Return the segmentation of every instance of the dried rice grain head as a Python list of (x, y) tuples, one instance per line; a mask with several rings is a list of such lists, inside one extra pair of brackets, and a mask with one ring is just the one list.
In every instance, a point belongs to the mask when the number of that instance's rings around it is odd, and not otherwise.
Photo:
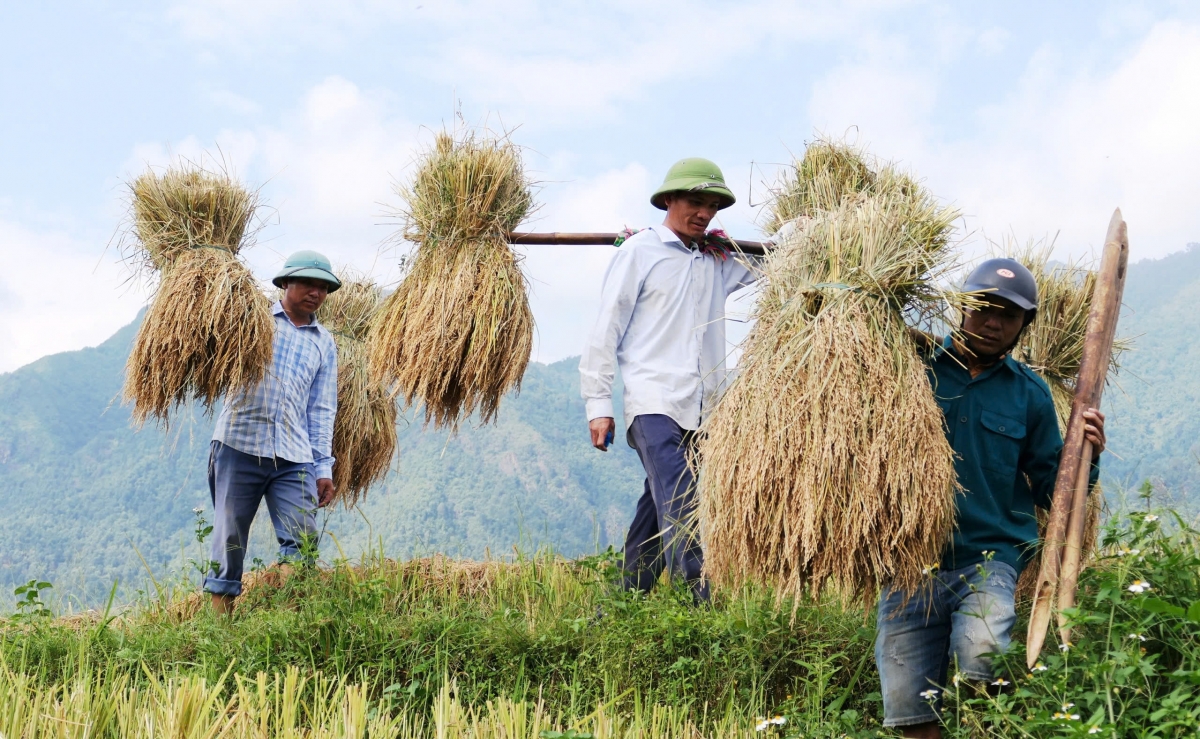
[(151, 418), (166, 426), (170, 411), (195, 399), (211, 411), (222, 396), (251, 389), (263, 379), (272, 359), (274, 328), (269, 302), (249, 270), (228, 252), (200, 248), (179, 256), (162, 278), (137, 334), (127, 362), (124, 398), (133, 404), (132, 416), (138, 427)]
[(941, 313), (945, 296), (937, 284), (954, 263), (949, 237), (957, 212), (940, 206), (910, 179), (886, 170), (872, 177), (896, 183), (871, 196), (857, 191), (830, 209), (813, 211), (810, 222), (766, 257), (756, 324), (745, 343), (738, 377), (704, 424), (701, 451), (699, 521), (705, 538), (706, 572), (717, 584), (736, 587), (748, 581), (768, 582), (783, 597), (825, 593), (869, 603), (885, 583), (912, 594), (924, 583), (923, 568), (938, 561), (954, 521), (956, 485), (952, 454), (924, 367), (910, 336), (905, 316)]
[(252, 231), (253, 216), (258, 205), (258, 193), (246, 189), (226, 172), (214, 172), (185, 161), (180, 167), (169, 169), (161, 174), (149, 170), (131, 182), (133, 232), (142, 250), (142, 263), (155, 270), (161, 270), (171, 265), (182, 255), (196, 248), (215, 247), (237, 254)]
[(337, 273), (343, 287), (328, 296), (316, 318), (333, 334), (338, 350), (338, 411), (335, 419), (333, 439), (335, 502), (340, 502), (348, 508), (357, 504), (365, 495), (370, 486), (385, 477), (394, 459), (397, 445), (397, 407), (386, 387), (371, 377), (368, 368), (365, 340), (372, 315), (383, 300), (383, 290), (363, 275), (344, 270)]
[(196, 399), (211, 411), (221, 396), (248, 390), (263, 379), (272, 358), (273, 324), (269, 303), (253, 276), (237, 256), (251, 235), (258, 194), (243, 187), (224, 172), (212, 172), (192, 163), (186, 162), (161, 174), (149, 170), (131, 183), (131, 233), (138, 247), (131, 258), (160, 275), (158, 285), (128, 358), (123, 398), (133, 403), (133, 420), (139, 426), (152, 417), (165, 426), (171, 409)]
[(524, 172), (519, 149), (507, 139), (467, 131), (455, 137), (442, 133), (418, 165), (411, 183), (397, 190), (405, 201), (403, 238), (418, 244), (407, 276), (376, 313), (370, 331), (370, 371), (408, 404), (423, 406), (427, 423), (456, 429), (463, 419), (478, 411), (484, 424), (494, 420), (502, 396), (518, 389), (532, 348), (533, 318), (528, 303), (526, 282), (518, 256), (508, 244), (508, 235), (533, 208), (531, 184)]

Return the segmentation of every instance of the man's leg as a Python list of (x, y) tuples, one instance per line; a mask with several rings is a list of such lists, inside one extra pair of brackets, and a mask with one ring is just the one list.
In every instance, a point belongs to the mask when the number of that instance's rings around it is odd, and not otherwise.
[(658, 516), (648, 477), (644, 485), (644, 492), (637, 504), (634, 518), (630, 525), (624, 548), (624, 565), (623, 586), (625, 590), (640, 590), (646, 593), (652, 588), (662, 571), (662, 552), (658, 526)]
[(205, 579), (204, 589), (213, 595), (213, 607), (220, 613), (231, 613), (233, 601), (241, 593), (243, 567), (250, 527), (265, 488), (266, 476), (259, 459), (214, 441), (210, 449), (209, 482), (214, 511), (211, 557), (217, 564), (216, 570)]
[(935, 583), (910, 599), (907, 605), (903, 604), (903, 594), (885, 589), (878, 608), (875, 658), (880, 676), (884, 707), (884, 726), (901, 728), (905, 737), (940, 737), (939, 709), (942, 689), (946, 679), (946, 670), (951, 621), (949, 610), (943, 603), (948, 592), (944, 586)]
[(691, 587), (698, 601), (707, 601), (709, 596), (707, 583), (702, 580), (703, 555), (697, 529), (694, 525), (695, 497), (694, 477), (688, 462), (691, 436), (668, 416), (655, 414), (636, 416), (630, 430), (632, 440), (646, 470), (657, 514), (664, 564), (670, 575), (682, 575)]
[(1014, 601), (1018, 574), (1009, 564), (993, 561), (954, 572), (947, 583), (954, 591), (958, 601), (953, 607), (950, 655), (962, 677), (973, 680), (991, 682), (995, 677), (990, 657), (984, 655), (1004, 653), (1011, 642), (1011, 632), (1016, 620)]
[(309, 563), (315, 562), (318, 548), (316, 518), (318, 507), (316, 480), (311, 464), (275, 460), (275, 468), (271, 470), (266, 496), (267, 504), (280, 548), (279, 560), (284, 563), (298, 561)]

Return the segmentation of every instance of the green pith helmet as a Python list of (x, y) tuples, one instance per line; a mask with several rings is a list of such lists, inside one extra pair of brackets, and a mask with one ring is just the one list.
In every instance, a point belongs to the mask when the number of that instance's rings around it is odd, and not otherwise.
[(676, 192), (708, 192), (718, 195), (721, 200), (720, 210), (726, 208), (736, 203), (736, 198), (726, 185), (724, 177), (719, 167), (711, 161), (703, 158), (687, 158), (678, 161), (669, 169), (662, 185), (655, 191), (650, 200), (651, 204), (662, 210), (667, 209), (663, 196)]
[(323, 280), (329, 284), (329, 293), (334, 292), (342, 286), (339, 279), (333, 274), (330, 261), (323, 255), (318, 252), (309, 250), (304, 250), (295, 253), (288, 257), (282, 270), (271, 281), (277, 287), (282, 288), (284, 281), (293, 278), (306, 278)]

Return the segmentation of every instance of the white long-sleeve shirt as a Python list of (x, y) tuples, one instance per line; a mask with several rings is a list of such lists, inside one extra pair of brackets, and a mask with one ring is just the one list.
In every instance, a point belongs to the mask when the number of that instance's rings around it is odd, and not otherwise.
[(704, 412), (714, 404), (726, 384), (725, 302), (730, 293), (755, 281), (757, 275), (734, 255), (724, 260), (689, 248), (668, 227), (660, 225), (636, 233), (621, 245), (605, 273), (599, 315), (589, 336), (580, 363), (582, 396), (585, 400), (588, 420), (613, 416), (612, 389), (616, 369), (619, 365), (624, 383), (624, 416), (627, 426), (639, 414), (661, 414), (669, 416), (684, 429), (698, 429)]

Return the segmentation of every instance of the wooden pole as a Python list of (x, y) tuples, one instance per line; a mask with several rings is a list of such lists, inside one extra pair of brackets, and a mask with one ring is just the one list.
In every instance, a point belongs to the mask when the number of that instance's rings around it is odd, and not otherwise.
[[(1084, 410), (1099, 405), (1111, 356), (1111, 349), (1123, 291), (1128, 255), (1127, 227), (1118, 208), (1110, 222), (1089, 313), (1084, 347), (1071, 415), (1060, 461), (1027, 635), (1027, 660), (1030, 668), (1036, 663), (1046, 639), (1056, 590), (1061, 604), (1067, 582), (1060, 591), (1060, 574), (1071, 577), (1069, 602), (1073, 603), (1079, 563), (1079, 544), (1075, 548), (1072, 570), (1064, 571), (1064, 547), (1067, 528), (1073, 518), (1080, 528), (1086, 515), (1087, 480), (1091, 458), (1091, 446), (1084, 438)], [(1083, 496), (1077, 495), (1081, 479), (1083, 487)]]
[[(615, 233), (601, 232), (552, 232), (546, 233), (512, 232), (510, 236), (510, 244), (518, 245), (613, 245), (619, 235)], [(744, 253), (752, 255), (765, 255), (764, 243), (755, 241), (733, 240), (734, 244)]]
[[(1059, 630), (1062, 643), (1070, 643), (1070, 631), (1061, 612), (1076, 605), (1077, 586), (1085, 543), (1083, 539), (1086, 526), (1092, 448), (1090, 442), (1085, 441), (1081, 455), (1082, 463), (1075, 487), (1065, 546), (1063, 550), (1060, 582), (1058, 591)], [(1128, 255), (1127, 234), (1122, 223), (1117, 246), (1120, 250), (1117, 272), (1107, 316), (1107, 332), (1100, 351), (1104, 354), (1096, 359), (1102, 361), (1105, 373), (1111, 363), (1111, 348), (1114, 340), (1125, 283)], [(1099, 408), (1105, 385), (1103, 379), (1094, 387), (1095, 397), (1090, 407)]]

